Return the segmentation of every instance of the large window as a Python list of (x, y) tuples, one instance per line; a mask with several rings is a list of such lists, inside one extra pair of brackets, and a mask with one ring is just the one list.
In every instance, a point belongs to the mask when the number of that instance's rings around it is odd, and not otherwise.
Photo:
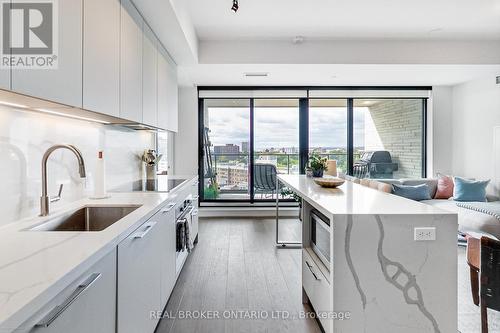
[(337, 170), (344, 173), (348, 172), (348, 161), (347, 157), (348, 153), (348, 146), (347, 142), (348, 138), (348, 125), (347, 118), (348, 112), (346, 99), (311, 99), (309, 102), (309, 154), (313, 153), (317, 153), (329, 159), (337, 161)]
[(390, 89), (374, 88), (364, 91), (360, 89), (341, 89), (329, 91), (322, 89), (305, 89), (303, 94), (288, 90), (284, 92), (264, 90), (260, 91), (241, 89), (227, 92), (223, 90), (204, 92), (202, 87), (200, 93), (200, 157), (201, 201), (232, 202), (242, 202), (273, 201), (277, 195), (286, 195), (286, 193), (275, 193), (277, 175), (304, 173), (308, 158), (314, 152), (337, 162), (337, 171), (363, 178), (414, 178), (425, 177), (426, 167), (426, 107), (430, 89), (425, 88), (411, 89)]
[(254, 103), (254, 119), (253, 123), (254, 133), (254, 198), (262, 199), (267, 198), (273, 198), (275, 194), (275, 185), (274, 174), (299, 174), (299, 101), (296, 99), (256, 99)]
[(421, 178), (423, 171), (423, 148), (424, 144), (423, 103), (421, 99), (354, 99), (354, 153), (358, 156), (362, 156), (361, 160), (355, 160), (353, 175), (362, 178)]
[(202, 196), (204, 200), (250, 200), (249, 175), (250, 154), (249, 150), (250, 134), (250, 99), (206, 99), (204, 105), (203, 143), (204, 163), (203, 191)]

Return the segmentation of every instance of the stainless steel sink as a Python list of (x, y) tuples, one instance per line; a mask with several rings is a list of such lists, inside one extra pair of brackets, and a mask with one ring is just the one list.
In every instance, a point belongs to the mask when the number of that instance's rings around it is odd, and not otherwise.
[(134, 206), (127, 206), (85, 207), (79, 209), (56, 217), (42, 224), (29, 229), (31, 231), (85, 231), (89, 232), (96, 231), (101, 231), (113, 224), (134, 211), (141, 206), (136, 205)]

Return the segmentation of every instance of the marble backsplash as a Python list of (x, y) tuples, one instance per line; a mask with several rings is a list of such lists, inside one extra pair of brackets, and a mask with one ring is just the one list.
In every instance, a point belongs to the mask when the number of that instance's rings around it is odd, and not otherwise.
[(39, 213), (39, 199), (41, 191), (41, 160), (44, 153), (51, 145), (64, 143), (74, 145), (82, 152), (87, 170), (87, 179), (81, 179), (78, 174), (78, 165), (75, 157), (69, 150), (56, 150), (51, 156), (48, 163), (48, 183), (49, 195), (56, 195), (60, 183), (64, 185), (61, 201), (52, 204), (54, 208), (91, 195), (93, 188), (93, 176), (99, 150), (104, 150), (106, 165), (106, 180), (108, 189), (130, 181), (140, 179), (143, 174), (140, 156), (145, 148), (154, 148), (155, 134), (148, 131), (135, 131), (121, 127), (106, 125), (68, 118), (12, 109), (7, 107), (0, 106), (0, 210), (1, 214), (0, 227), (4, 225), (26, 217), (35, 216)]

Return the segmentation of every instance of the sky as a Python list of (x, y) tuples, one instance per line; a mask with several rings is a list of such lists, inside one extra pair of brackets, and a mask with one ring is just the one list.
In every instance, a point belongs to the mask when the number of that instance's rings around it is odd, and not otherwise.
[[(298, 147), (299, 136), (298, 117), (298, 108), (262, 108), (255, 108), (254, 114), (255, 118), (254, 133), (256, 150), (261, 150), (269, 148)], [(346, 108), (325, 107), (321, 108), (310, 108), (310, 125), (310, 147), (346, 147), (347, 135), (347, 115)], [(210, 129), (210, 139), (213, 145), (237, 144), (241, 146), (241, 142), (249, 141), (249, 108), (209, 108), (208, 117), (205, 121)], [(356, 108), (354, 114), (354, 143), (364, 142), (364, 112), (365, 108)]]

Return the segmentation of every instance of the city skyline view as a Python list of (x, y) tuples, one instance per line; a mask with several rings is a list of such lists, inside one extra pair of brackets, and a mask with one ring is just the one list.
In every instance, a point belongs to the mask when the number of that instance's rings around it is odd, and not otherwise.
[[(254, 145), (256, 151), (264, 151), (271, 148), (287, 148), (298, 147), (298, 138), (299, 134), (298, 123), (298, 108), (290, 107), (282, 107), (278, 108), (255, 108), (255, 122)], [(241, 147), (242, 142), (249, 142), (250, 115), (248, 108), (241, 107), (227, 108), (219, 108), (215, 107), (208, 110), (209, 117), (206, 125), (210, 130), (209, 137), (213, 146), (223, 146), (227, 144), (233, 144)], [(345, 148), (347, 139), (347, 119), (346, 109), (341, 107), (325, 107), (321, 108), (310, 108), (310, 147), (328, 147)], [(358, 112), (368, 108), (361, 107), (354, 111), (354, 141), (359, 145), (364, 142), (364, 112)]]

